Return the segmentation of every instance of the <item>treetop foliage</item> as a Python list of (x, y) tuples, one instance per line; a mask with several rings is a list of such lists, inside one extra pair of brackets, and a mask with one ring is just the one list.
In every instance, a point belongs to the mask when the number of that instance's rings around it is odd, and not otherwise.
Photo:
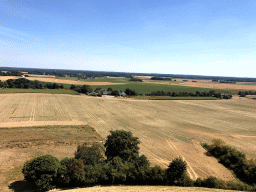
[[(102, 148), (99, 144), (90, 145), (86, 144), (79, 145), (75, 153), (75, 157), (66, 157), (59, 162), (58, 159), (50, 155), (44, 155), (28, 161), (25, 163), (22, 171), (26, 180), (32, 182), (40, 189), (48, 190), (56, 187), (70, 187), (100, 185), (125, 184), (131, 185), (162, 185), (191, 186), (217, 188), (224, 189), (249, 190), (256, 191), (256, 185), (255, 187), (242, 183), (233, 183), (220, 180), (215, 177), (210, 177), (203, 180), (199, 178), (195, 181), (191, 180), (187, 174), (187, 164), (182, 158), (178, 157), (172, 160), (167, 169), (164, 169), (158, 166), (150, 167), (150, 163), (144, 155), (139, 156), (139, 149), (138, 144), (140, 143), (137, 137), (133, 137), (131, 132), (120, 130), (115, 131), (111, 131), (107, 139), (105, 146), (107, 159), (104, 158)], [(251, 183), (255, 183), (256, 165), (255, 161), (249, 161), (239, 152), (227, 146), (220, 140), (215, 140), (213, 145), (204, 144), (204, 147), (208, 149), (217, 157), (218, 156), (221, 163), (230, 168), (237, 174)]]
[(105, 154), (108, 160), (112, 160), (113, 158), (117, 156), (121, 158), (124, 161), (132, 161), (138, 158), (139, 154), (139, 148), (138, 144), (140, 143), (139, 139), (137, 137), (133, 137), (131, 132), (127, 132), (123, 130), (118, 130), (114, 131), (110, 131), (111, 135), (107, 136), (107, 140), (104, 146), (106, 147), (106, 151)]
[(93, 165), (102, 162), (104, 159), (103, 154), (103, 150), (99, 144), (95, 143), (91, 146), (90, 146), (86, 143), (82, 144), (84, 145), (80, 145), (77, 147), (77, 151), (75, 153), (75, 158), (78, 159), (82, 159), (84, 164), (87, 165)]

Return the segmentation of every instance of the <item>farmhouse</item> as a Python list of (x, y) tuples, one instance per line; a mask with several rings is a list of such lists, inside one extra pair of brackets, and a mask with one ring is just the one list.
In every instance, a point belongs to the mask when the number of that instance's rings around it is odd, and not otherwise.
[(126, 93), (125, 92), (120, 90), (119, 93), (120, 96), (126, 96)]

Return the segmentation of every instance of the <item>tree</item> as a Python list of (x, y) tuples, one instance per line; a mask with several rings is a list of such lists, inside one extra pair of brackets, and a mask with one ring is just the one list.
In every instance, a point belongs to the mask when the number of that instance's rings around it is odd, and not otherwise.
[(138, 95), (136, 91), (135, 90), (127, 89), (129, 88), (125, 89), (125, 93), (129, 96), (137, 96)]
[(53, 155), (46, 154), (48, 155), (41, 156), (31, 160), (27, 161), (24, 165), (22, 172), (24, 176), (25, 180), (29, 181), (35, 184), (36, 184), (39, 189), (50, 189), (55, 185), (57, 181), (57, 177), (59, 169), (61, 169), (61, 164), (57, 158), (52, 156)]
[(177, 158), (175, 158), (169, 165), (166, 171), (167, 175), (167, 179), (169, 183), (169, 184), (173, 184), (179, 180), (184, 174), (186, 172), (187, 166), (186, 162), (184, 161), (179, 157)]
[(105, 155), (107, 156), (107, 160), (109, 161), (113, 159), (115, 157), (119, 157), (124, 161), (131, 161), (136, 160), (139, 156), (139, 148), (138, 144), (140, 143), (139, 139), (137, 137), (133, 137), (131, 132), (129, 132), (122, 130), (118, 130), (114, 131), (110, 131), (111, 134), (107, 136), (107, 140), (104, 146), (106, 147), (106, 150)]
[(53, 83), (52, 88), (53, 89), (59, 89), (59, 85), (55, 83)]
[(83, 145), (80, 145), (77, 147), (77, 151), (75, 153), (75, 158), (78, 159), (82, 159), (84, 165), (93, 165), (101, 162), (105, 159), (104, 158), (102, 154), (102, 149), (99, 144), (93, 144), (92, 146), (88, 146), (88, 144), (87, 143), (83, 143)]
[(111, 92), (111, 95), (115, 96), (119, 96), (119, 92), (116, 90), (115, 90)]
[(107, 90), (107, 91), (111, 91), (112, 93), (113, 90), (110, 86)]
[(70, 88), (70, 89), (74, 90), (76, 87), (76, 86), (72, 84)]

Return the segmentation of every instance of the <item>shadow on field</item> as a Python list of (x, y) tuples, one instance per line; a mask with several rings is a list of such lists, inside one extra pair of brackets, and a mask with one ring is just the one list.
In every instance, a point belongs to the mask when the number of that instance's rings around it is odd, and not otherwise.
[(21, 181), (16, 181), (12, 183), (8, 186), (10, 190), (11, 189), (15, 192), (43, 192), (41, 191), (40, 191), (37, 189), (36, 188), (34, 185), (29, 182), (24, 180), (19, 180)]

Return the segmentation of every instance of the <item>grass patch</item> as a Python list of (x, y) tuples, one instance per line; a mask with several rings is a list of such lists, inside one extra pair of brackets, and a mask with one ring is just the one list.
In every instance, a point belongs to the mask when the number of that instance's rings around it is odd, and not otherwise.
[(72, 90), (64, 89), (26, 89), (10, 88), (6, 88), (4, 89), (0, 89), (0, 94), (11, 93), (41, 93), (58, 94), (66, 94), (79, 95), (79, 93)]
[(134, 90), (140, 94), (147, 94), (158, 91), (171, 92), (190, 92), (195, 93), (196, 91), (205, 92), (203, 91), (209, 92), (210, 90), (214, 90), (217, 92), (224, 92), (229, 93), (232, 91), (230, 90), (217, 89), (203, 88), (193, 87), (174, 85), (176, 84), (162, 84), (144, 83), (137, 82), (135, 83), (131, 83), (115, 85), (91, 85), (92, 88), (95, 89), (98, 87), (101, 87), (102, 89), (106, 89), (110, 87), (114, 90), (123, 90), (123, 91), (127, 88)]
[(75, 144), (77, 145), (84, 142), (95, 142), (103, 139), (99, 135), (95, 130), (95, 129), (87, 125), (68, 126), (62, 125), (57, 126), (55, 125), (50, 125), (48, 126), (29, 127), (7, 128), (0, 128), (0, 148), (11, 148), (15, 147), (22, 148), (27, 148), (32, 146), (47, 145), (55, 146), (62, 145), (70, 145)]
[[(120, 83), (124, 83), (126, 84), (108, 85), (90, 85), (93, 89), (94, 90), (99, 87), (106, 90), (110, 87), (114, 90), (123, 90), (123, 91), (127, 88), (134, 90), (140, 94), (148, 94), (156, 91), (173, 92), (190, 92), (195, 93), (196, 91), (205, 92), (203, 91), (209, 92), (210, 90), (214, 90), (217, 92), (234, 93), (238, 93), (238, 91), (230, 90), (219, 89), (205, 88), (194, 87), (184, 86), (177, 85), (183, 82), (171, 81), (169, 81), (168, 84), (159, 84), (160, 82), (166, 83), (166, 81), (152, 80), (147, 80), (144, 82), (133, 82), (129, 81), (129, 78), (93, 78), (91, 79), (80, 79), (78, 80), (84, 82), (86, 86), (87, 82), (103, 82)], [(76, 77), (55, 77), (59, 79), (73, 80), (77, 80), (79, 79)], [(64, 88), (66, 89), (70, 89), (71, 84), (63, 84)], [(60, 85), (63, 83), (58, 83), (56, 84)], [(83, 86), (81, 85), (76, 85), (79, 86)]]
[(217, 98), (213, 97), (150, 97), (149, 100), (217, 100)]

